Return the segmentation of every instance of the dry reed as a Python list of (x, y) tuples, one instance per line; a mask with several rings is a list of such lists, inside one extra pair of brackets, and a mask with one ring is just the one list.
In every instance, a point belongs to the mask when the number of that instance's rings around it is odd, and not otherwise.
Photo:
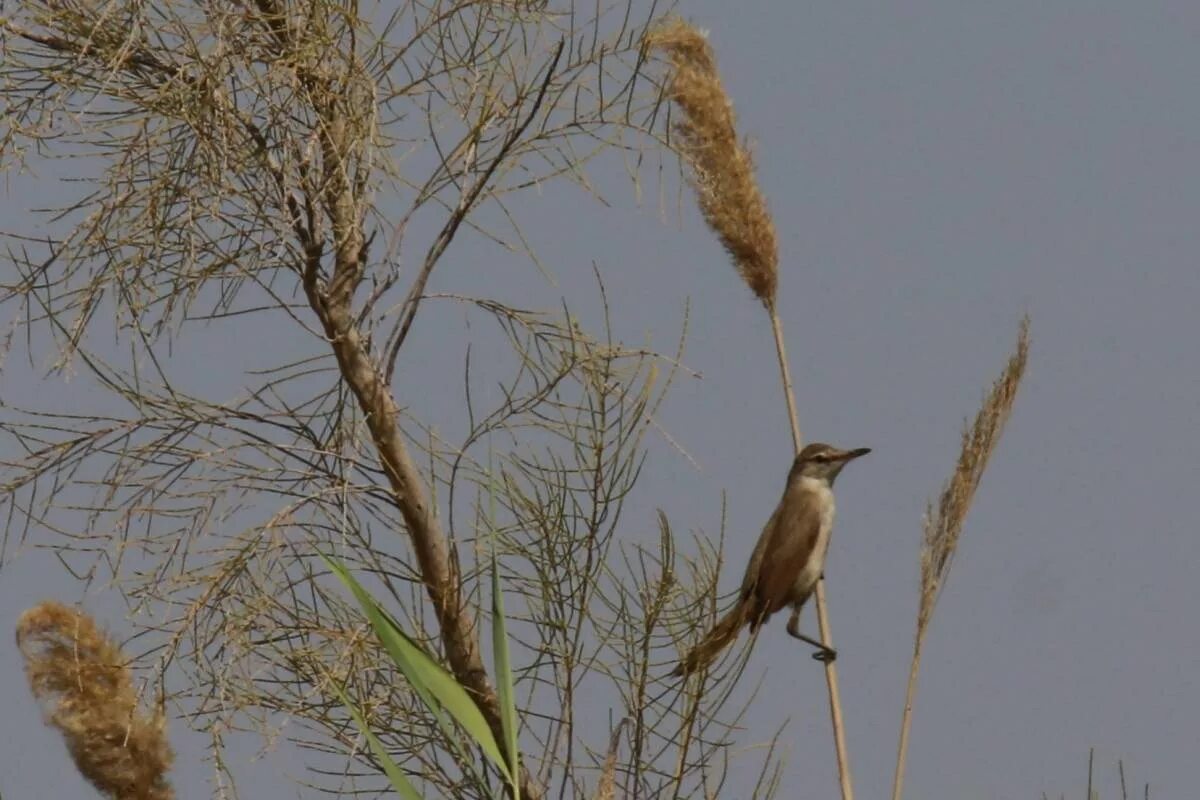
[(953, 474), (944, 487), (937, 505), (929, 504), (923, 525), (920, 578), (921, 582), (916, 634), (904, 709), (892, 795), (893, 800), (901, 799), (913, 702), (923, 643), (936, 604), (950, 571), (966, 517), (985, 470), (1009, 418), (1026, 365), (1029, 346), (1029, 317), (1020, 322), (1016, 348), (1002, 373), (993, 384), (973, 423), (963, 430), (961, 449)]
[(173, 760), (173, 752), (165, 736), (165, 723), (161, 714), (145, 715), (139, 711), (131, 673), (118, 646), (101, 631), (90, 617), (51, 600), (27, 610), (18, 621), (16, 637), (32, 692), (44, 709), (47, 722), (60, 730), (79, 772), (103, 795), (118, 800), (168, 800), (175, 795), (166, 777)]
[(918, 634), (923, 635), (927, 628), (931, 614), (949, 573), (967, 514), (987, 465), (1009, 418), (1026, 364), (1029, 345), (1029, 320), (1027, 316), (1020, 323), (1016, 349), (999, 378), (994, 382), (973, 423), (963, 431), (961, 451), (953, 474), (943, 489), (937, 507), (929, 505), (924, 522), (924, 533), (921, 554), (921, 595), (918, 618)]
[(649, 45), (666, 53), (673, 67), (667, 93), (683, 112), (683, 119), (674, 127), (680, 138), (679, 147), (692, 168), (692, 180), (705, 221), (716, 233), (733, 260), (734, 266), (756, 296), (769, 308), (774, 307), (778, 273), (778, 257), (775, 227), (755, 178), (752, 155), (737, 139), (735, 113), (717, 72), (715, 56), (705, 34), (683, 21), (675, 19), (651, 33), (647, 39)]
[(622, 719), (611, 735), (608, 750), (601, 774), (593, 800), (615, 800), (615, 773), (621, 737), (628, 722), (628, 719)]
[[(677, 146), (692, 168), (692, 181), (704, 219), (728, 251), (739, 274), (762, 303), (770, 316), (795, 450), (799, 452), (803, 444), (799, 426), (795, 398), (776, 299), (778, 280), (778, 252), (775, 228), (765, 200), (755, 180), (753, 160), (748, 150), (737, 139), (734, 109), (718, 75), (715, 56), (703, 32), (676, 18), (647, 36), (648, 45), (666, 52), (672, 67), (667, 93), (682, 111), (683, 119), (674, 126), (680, 138)], [(854, 800), (850, 773), (837, 671), (833, 662), (826, 662), (825, 671), (842, 800)], [(822, 643), (832, 649), (823, 578), (815, 589), (815, 609)]]

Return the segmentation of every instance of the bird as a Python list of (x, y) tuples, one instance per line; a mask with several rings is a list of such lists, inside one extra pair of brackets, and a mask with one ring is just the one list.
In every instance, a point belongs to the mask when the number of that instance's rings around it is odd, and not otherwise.
[(870, 448), (843, 450), (824, 443), (812, 443), (803, 448), (792, 463), (782, 497), (763, 529), (747, 566), (735, 605), (682, 659), (671, 674), (676, 677), (687, 676), (708, 665), (735, 639), (742, 628), (748, 625), (753, 633), (775, 613), (790, 605), (792, 613), (786, 629), (791, 636), (819, 648), (813, 658), (827, 662), (836, 658), (836, 652), (821, 643), (802, 634), (799, 629), (800, 612), (822, 576), (835, 514), (835, 506), (832, 485), (843, 468), (851, 461), (871, 452)]

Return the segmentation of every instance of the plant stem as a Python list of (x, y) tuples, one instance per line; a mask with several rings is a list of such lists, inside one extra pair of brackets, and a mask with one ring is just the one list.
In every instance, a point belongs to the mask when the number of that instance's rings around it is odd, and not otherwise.
[(920, 663), (923, 636), (923, 632), (919, 632), (914, 643), (914, 649), (906, 691), (898, 748), (897, 759), (892, 792), (892, 800), (901, 800), (906, 765), (909, 734)]
[[(829, 661), (824, 664), (830, 704), (830, 710), (841, 790), (843, 800), (853, 800), (854, 796), (845, 737), (839, 685), (835, 662)], [(773, 302), (767, 306), (773, 330), (794, 444), (797, 454), (802, 447), (802, 441), (792, 382), (788, 365), (781, 322)], [(820, 638), (825, 647), (832, 649), (832, 642), (825, 600), (824, 577), (816, 584), (815, 599)]]

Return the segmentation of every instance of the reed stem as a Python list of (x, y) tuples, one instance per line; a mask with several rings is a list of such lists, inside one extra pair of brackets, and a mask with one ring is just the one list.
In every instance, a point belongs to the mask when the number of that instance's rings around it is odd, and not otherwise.
[[(830, 705), (830, 715), (833, 732), (841, 792), (843, 800), (853, 800), (854, 795), (846, 742), (836, 662), (828, 660), (824, 665)], [(794, 446), (798, 454), (803, 446), (792, 382), (787, 358), (781, 320), (772, 302), (768, 307), (773, 330), (783, 386), (787, 404)], [(824, 577), (817, 582), (815, 593), (815, 603), (820, 639), (826, 648), (833, 649), (824, 588)], [(911, 685), (916, 679), (910, 679), (910, 693)]]

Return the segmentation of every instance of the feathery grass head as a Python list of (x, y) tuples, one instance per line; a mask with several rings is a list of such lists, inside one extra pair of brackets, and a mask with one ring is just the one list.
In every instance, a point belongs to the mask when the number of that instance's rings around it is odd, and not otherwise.
[(692, 167), (693, 182), (704, 219), (728, 251), (737, 270), (755, 295), (769, 308), (774, 307), (778, 275), (778, 257), (775, 227), (755, 178), (753, 161), (749, 152), (737, 139), (735, 113), (718, 75), (714, 52), (702, 31), (676, 18), (647, 36), (648, 45), (667, 54), (673, 69), (668, 86), (669, 95), (682, 111), (683, 119), (677, 126), (682, 152)]
[(618, 751), (622, 734), (628, 722), (628, 718), (623, 718), (618, 724), (610, 737), (609, 748), (593, 800), (615, 800), (615, 772), (618, 755)]
[(1025, 317), (1020, 324), (1016, 349), (999, 378), (994, 382), (973, 423), (963, 431), (961, 451), (954, 472), (944, 488), (936, 508), (930, 503), (924, 522), (924, 536), (921, 557), (921, 594), (918, 618), (918, 637), (927, 628), (935, 603), (948, 575), (966, 517), (983, 474), (1009, 417), (1026, 364), (1029, 345), (1029, 318)]
[(170, 800), (174, 795), (166, 777), (174, 756), (167, 740), (161, 715), (146, 716), (139, 711), (132, 676), (119, 649), (88, 616), (51, 600), (25, 611), (18, 622), (16, 637), (32, 692), (43, 707), (48, 723), (60, 729), (79, 772), (102, 794), (115, 800)]

